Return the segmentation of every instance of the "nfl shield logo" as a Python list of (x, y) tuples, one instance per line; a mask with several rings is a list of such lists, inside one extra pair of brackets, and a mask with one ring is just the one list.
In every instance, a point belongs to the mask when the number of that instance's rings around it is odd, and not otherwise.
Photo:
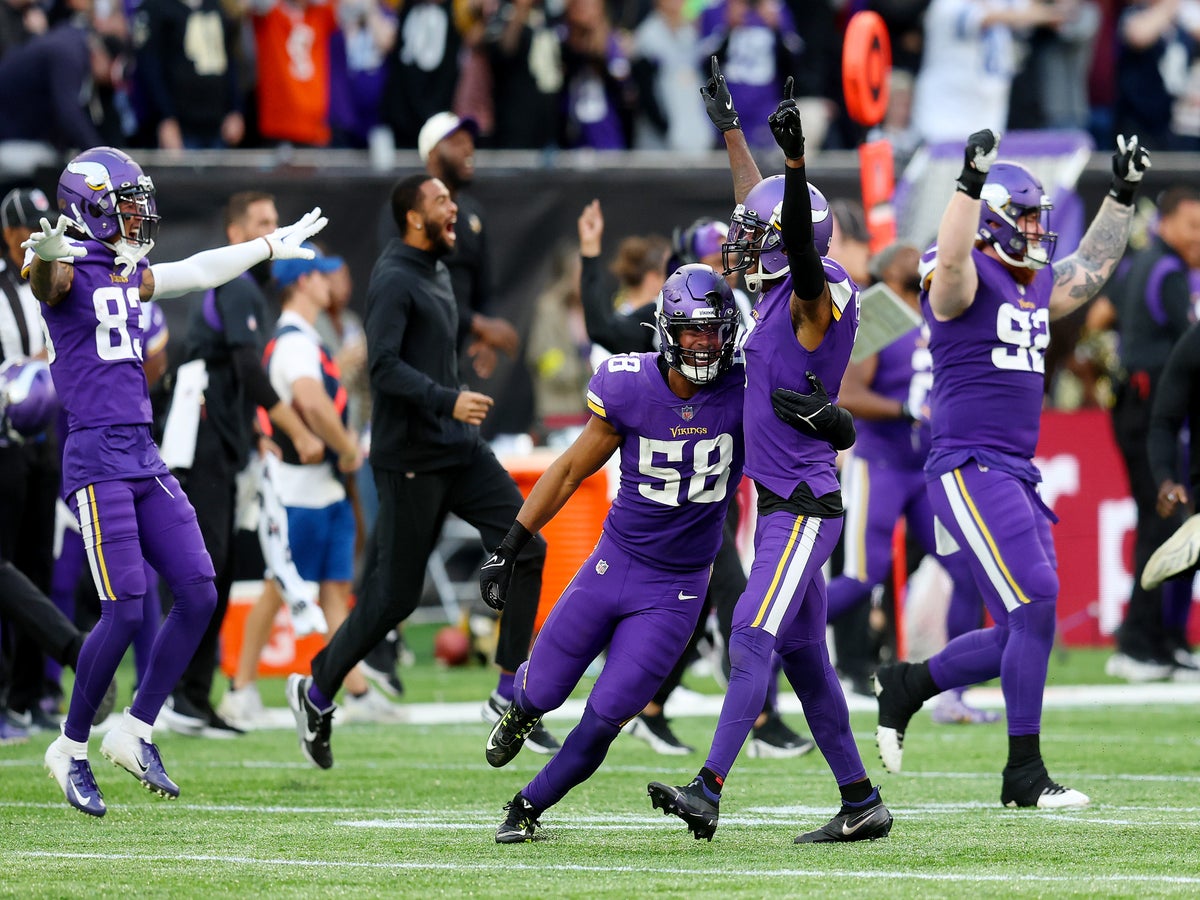
[(595, 570), (599, 576), (605, 574), (609, 567), (609, 564), (605, 560), (601, 559), (596, 563)]
[(681, 416), (684, 421), (691, 421), (694, 415), (694, 407), (689, 405), (682, 407), (679, 411)]

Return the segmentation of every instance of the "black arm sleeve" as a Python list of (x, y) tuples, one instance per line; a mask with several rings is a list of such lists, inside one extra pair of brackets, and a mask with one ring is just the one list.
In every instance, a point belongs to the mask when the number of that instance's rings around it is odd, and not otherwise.
[(837, 418), (836, 424), (831, 428), (824, 431), (822, 435), (837, 451), (849, 449), (856, 442), (856, 431), (852, 414), (846, 410), (835, 406)]
[[(1192, 325), (1176, 344), (1156, 385), (1147, 443), (1149, 462), (1156, 486), (1166, 481), (1178, 479), (1178, 436), (1193, 407), (1200, 406), (1200, 325)], [(1198, 441), (1193, 438), (1191, 446), (1193, 480), (1197, 471)]]
[(581, 298), (584, 310), (586, 328), (589, 339), (611, 353), (647, 352), (653, 349), (653, 331), (642, 323), (653, 323), (654, 304), (649, 303), (627, 315), (617, 313), (612, 306), (611, 296), (605, 292), (602, 264), (599, 257), (583, 257), (581, 273)]
[(239, 379), (245, 387), (247, 399), (269, 411), (281, 400), (273, 388), (254, 348), (248, 345), (240, 345), (232, 349), (231, 358)]
[(811, 202), (804, 166), (785, 168), (785, 187), (780, 222), (782, 239), (788, 254), (790, 271), (796, 296), (803, 300), (814, 300), (821, 296), (827, 285), (821, 258), (814, 245)]

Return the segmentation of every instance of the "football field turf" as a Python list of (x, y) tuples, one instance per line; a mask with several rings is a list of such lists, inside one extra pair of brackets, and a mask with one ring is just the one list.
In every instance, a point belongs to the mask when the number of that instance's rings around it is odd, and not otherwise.
[[(1190, 897), (1200, 895), (1200, 685), (1128, 688), (1102, 675), (1102, 651), (1076, 651), (1054, 658), (1041, 742), (1051, 775), (1093, 797), (1089, 809), (1057, 813), (1002, 808), (998, 796), (1006, 742), (1003, 722), (979, 726), (938, 726), (922, 711), (909, 729), (903, 775), (884, 774), (874, 748), (872, 703), (854, 697), (852, 719), (862, 757), (896, 819), (890, 838), (870, 843), (795, 846), (793, 836), (825, 823), (839, 805), (834, 781), (818, 752), (790, 761), (740, 758), (728, 781), (715, 840), (697, 843), (680, 821), (651, 809), (645, 784), (654, 779), (684, 784), (703, 762), (715, 720), (715, 700), (691, 702), (700, 715), (676, 715), (675, 731), (698, 750), (686, 757), (660, 757), (636, 739), (621, 735), (598, 773), (544, 815), (534, 843), (499, 846), (493, 840), (505, 805), (547, 759), (525, 751), (505, 769), (491, 770), (482, 757), (487, 728), (476, 712), (494, 679), (484, 668), (443, 670), (423, 661), (404, 672), (412, 723), (334, 727), (334, 769), (320, 772), (301, 758), (293, 729), (259, 731), (234, 740), (188, 738), (155, 730), (166, 766), (183, 791), (177, 803), (157, 799), (100, 756), (98, 736), (91, 743), (91, 760), (110, 811), (98, 821), (72, 811), (41, 765), (50, 734), (37, 734), (25, 745), (0, 748), (0, 895), (24, 897), (154, 896), (175, 897), (475, 896), (480, 897), (886, 897)], [(547, 725), (561, 740), (578, 717), (547, 717)], [(267, 704), (282, 705), (282, 681), (262, 685)], [(690, 688), (716, 695), (711, 680), (689, 677)], [(412, 641), (420, 660), (429, 660), (427, 634)], [(792, 710), (788, 722), (803, 731), (803, 717)], [(995, 701), (994, 686), (974, 695)]]

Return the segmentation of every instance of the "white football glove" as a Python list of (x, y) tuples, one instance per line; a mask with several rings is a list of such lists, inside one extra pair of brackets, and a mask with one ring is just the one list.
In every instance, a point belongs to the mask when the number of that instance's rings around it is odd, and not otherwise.
[(67, 216), (60, 216), (56, 225), (52, 229), (46, 217), (40, 219), (40, 231), (34, 231), (20, 246), (25, 249), (31, 249), (42, 260), (50, 262), (62, 259), (81, 257), (87, 254), (85, 248), (75, 245), (69, 238), (65, 237), (65, 231), (70, 221)]
[(303, 243), (323, 229), (328, 221), (321, 213), (320, 207), (316, 207), (293, 224), (279, 228), (264, 238), (270, 249), (270, 259), (312, 259), (315, 255), (312, 250), (302, 247)]

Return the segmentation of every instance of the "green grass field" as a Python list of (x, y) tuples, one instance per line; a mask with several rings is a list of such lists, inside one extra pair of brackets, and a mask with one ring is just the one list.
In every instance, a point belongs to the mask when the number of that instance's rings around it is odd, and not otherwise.
[[(884, 775), (873, 745), (874, 716), (866, 709), (852, 715), (861, 752), (896, 818), (891, 838), (867, 844), (794, 846), (791, 838), (826, 821), (839, 804), (833, 779), (819, 753), (792, 760), (740, 759), (724, 794), (721, 823), (712, 843), (694, 841), (681, 822), (651, 809), (644, 787), (649, 780), (687, 781), (704, 760), (715, 717), (678, 717), (675, 730), (699, 751), (687, 757), (661, 757), (633, 738), (619, 737), (601, 771), (542, 817), (541, 841), (501, 847), (492, 838), (505, 802), (533, 776), (546, 758), (523, 752), (507, 769), (491, 770), (482, 758), (486, 729), (481, 720), (442, 725), (350, 725), (334, 729), (335, 768), (319, 772), (302, 760), (293, 731), (259, 731), (230, 742), (155, 733), (169, 771), (183, 789), (179, 802), (159, 801), (99, 756), (99, 739), (92, 740), (92, 762), (110, 809), (100, 821), (70, 811), (40, 761), (52, 735), (34, 735), (26, 745), (0, 748), (0, 895), (23, 897), (160, 896), (173, 897), (477, 896), (482, 897), (886, 897), (1188, 897), (1200, 895), (1200, 721), (1194, 689), (1190, 701), (1047, 708), (1042, 744), (1052, 775), (1093, 796), (1091, 808), (1059, 814), (1001, 808), (999, 774), (1006, 748), (1004, 726), (936, 726), (921, 712), (908, 733), (904, 775)], [(494, 681), (484, 668), (442, 670), (429, 663), (430, 628), (409, 631), (419, 665), (403, 671), (410, 703), (479, 701)], [(1077, 651), (1053, 657), (1051, 684), (1107, 684), (1101, 651)], [(282, 682), (263, 684), (266, 702), (282, 705)], [(574, 722), (559, 717), (546, 722), (561, 739)], [(718, 691), (707, 679), (690, 678), (687, 686), (707, 694)]]

